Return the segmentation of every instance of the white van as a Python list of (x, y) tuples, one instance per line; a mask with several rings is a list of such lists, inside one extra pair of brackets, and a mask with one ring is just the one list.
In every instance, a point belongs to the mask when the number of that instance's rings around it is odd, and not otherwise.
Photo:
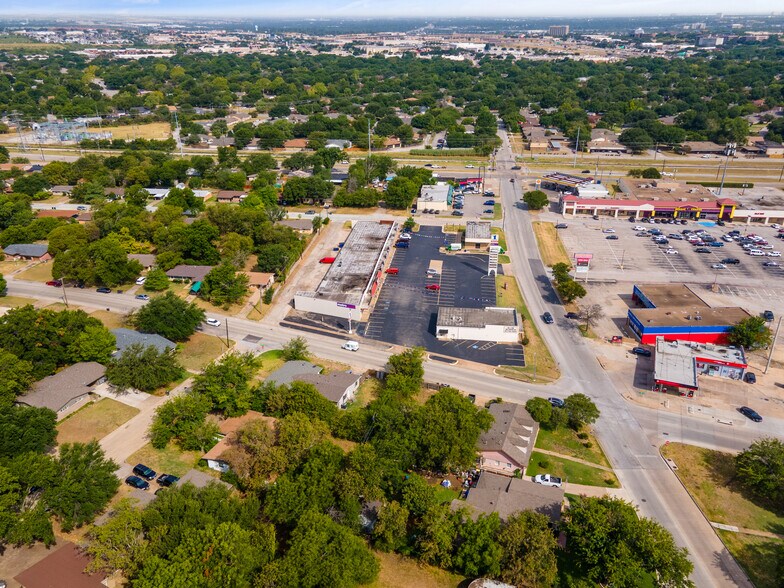
[(762, 250), (756, 249), (751, 249), (747, 251), (750, 256), (765, 256), (765, 254)]
[(358, 351), (359, 347), (359, 343), (357, 341), (349, 340), (350, 341), (346, 341), (342, 346), (342, 350), (343, 349), (351, 351)]

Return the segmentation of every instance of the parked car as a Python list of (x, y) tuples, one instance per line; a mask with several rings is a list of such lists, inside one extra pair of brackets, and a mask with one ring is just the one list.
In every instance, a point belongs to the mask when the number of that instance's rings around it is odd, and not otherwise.
[(534, 482), (545, 486), (556, 487), (560, 488), (562, 485), (562, 479), (551, 475), (552, 474), (539, 474), (534, 477)]
[(110, 293), (113, 291), (109, 288), (105, 287), (99, 287), (101, 288), (97, 288), (96, 292), (101, 293)]
[(395, 245), (396, 248), (409, 248), (409, 243), (406, 241), (397, 241)]
[(401, 233), (399, 237), (399, 239), (404, 240), (409, 240), (413, 237), (412, 236), (410, 233)]
[(169, 474), (161, 474), (157, 479), (157, 483), (161, 486), (168, 487), (174, 484), (179, 481), (179, 477)]
[(649, 350), (639, 346), (632, 349), (631, 352), (632, 353), (636, 355), (646, 357), (651, 357), (653, 353)]
[(147, 490), (149, 487), (149, 483), (146, 481), (135, 475), (131, 475), (126, 478), (125, 481), (126, 484), (134, 488), (142, 490)]
[(751, 384), (755, 384), (756, 382), (756, 375), (752, 372), (745, 372), (743, 380), (747, 383)]
[(493, 206), (495, 205), (495, 201), (493, 200), (488, 200), (484, 202), (483, 205), (488, 206)]
[(563, 408), (565, 404), (564, 400), (561, 399), (556, 397), (550, 397), (547, 399), (553, 407), (559, 408)]
[(545, 312), (542, 316), (543, 321), (547, 324), (553, 324), (554, 320), (550, 312)]
[(568, 224), (564, 223), (559, 223), (555, 225), (556, 230), (557, 229), (564, 229), (568, 228)]
[(208, 318), (204, 321), (210, 326), (217, 327), (221, 327), (221, 321), (217, 319), (213, 318)]
[(777, 262), (775, 261), (767, 261), (762, 264), (763, 267), (778, 267), (781, 265)]
[(609, 235), (605, 238), (608, 240), (617, 240), (620, 238), (616, 235)]
[(781, 257), (781, 253), (777, 251), (768, 251), (766, 254), (767, 256), (772, 257)]
[(51, 281), (47, 281), (46, 284), (47, 286), (60, 287), (62, 286), (62, 281), (58, 280), (49, 280)]
[(335, 257), (324, 257), (319, 260), (319, 263), (326, 264), (330, 264), (334, 262), (335, 261)]
[(495, 195), (494, 191), (490, 190), (486, 190), (485, 192), (484, 190), (484, 195), (487, 196), (495, 196)]
[(728, 265), (738, 265), (740, 262), (740, 260), (736, 258), (726, 258), (721, 260), (721, 262)]
[(511, 170), (521, 170), (521, 166), (517, 165), (515, 165), (511, 167)]
[(385, 270), (385, 274), (396, 275), (399, 273), (399, 268), (395, 267), (390, 267)]
[(464, 213), (462, 211), (458, 210), (454, 210), (451, 214), (452, 214), (452, 216), (460, 217), (464, 216)]
[(671, 248), (666, 250), (665, 249), (664, 253), (670, 255), (677, 255), (680, 253), (676, 250)]
[(133, 469), (133, 474), (139, 476), (148, 480), (153, 480), (156, 476), (156, 472), (150, 468), (145, 465), (141, 464), (137, 464)]
[(427, 290), (436, 291), (440, 290), (440, 285), (436, 284), (429, 284), (425, 286), (426, 291)]
[(149, 295), (143, 294), (139, 294), (135, 296), (135, 299), (140, 300), (147, 301), (150, 299)]
[(492, 209), (485, 209), (483, 212), (483, 214), (494, 214), (494, 210)]
[(615, 229), (611, 228), (605, 228), (607, 229), (603, 229), (603, 233), (607, 234), (611, 234), (616, 232)]
[(431, 268), (430, 268), (426, 270), (426, 275), (429, 277), (431, 277), (439, 275), (439, 274), (438, 270)]
[(142, 276), (142, 277), (137, 278), (135, 282), (136, 285), (143, 285), (146, 281), (146, 277)]
[(762, 417), (754, 410), (747, 406), (743, 406), (738, 409), (741, 414), (742, 414), (751, 420), (755, 422), (762, 422)]
[(710, 253), (710, 249), (709, 249), (705, 247), (697, 247), (695, 250), (696, 253), (702, 253), (700, 254)]
[(774, 313), (770, 310), (765, 310), (763, 313), (763, 317), (764, 317), (766, 321), (773, 321), (774, 319)]
[(570, 319), (579, 319), (580, 317), (579, 313), (573, 312), (567, 312), (565, 316), (565, 318)]
[(716, 263), (711, 265), (711, 269), (719, 270), (726, 269), (727, 267), (725, 264), (721, 263)]

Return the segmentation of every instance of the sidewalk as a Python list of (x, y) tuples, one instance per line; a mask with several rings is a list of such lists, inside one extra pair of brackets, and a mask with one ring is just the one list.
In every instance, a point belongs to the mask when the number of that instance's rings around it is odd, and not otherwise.
[(551, 456), (569, 460), (584, 465), (605, 471), (607, 472), (614, 473), (614, 469), (607, 467), (584, 460), (574, 457), (561, 454), (556, 452), (535, 447), (534, 451)]

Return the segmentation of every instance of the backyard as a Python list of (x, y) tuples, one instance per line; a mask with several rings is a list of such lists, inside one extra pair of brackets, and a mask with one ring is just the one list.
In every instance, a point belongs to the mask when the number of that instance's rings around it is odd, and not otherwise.
[(458, 588), (466, 578), (435, 567), (422, 564), (411, 558), (393, 553), (375, 552), (374, 554), (380, 562), (380, 572), (377, 580), (368, 586), (368, 588), (396, 588), (402, 586), (413, 588)]
[(94, 439), (99, 440), (126, 422), (139, 413), (138, 409), (108, 398), (103, 398), (95, 402), (91, 403), (68, 416), (57, 425), (57, 440), (59, 444), (78, 442), (86, 443)]

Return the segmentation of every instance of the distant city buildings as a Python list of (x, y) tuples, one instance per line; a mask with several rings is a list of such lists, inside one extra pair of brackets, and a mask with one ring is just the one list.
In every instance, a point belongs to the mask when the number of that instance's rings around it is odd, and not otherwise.
[(554, 25), (549, 27), (548, 32), (549, 36), (554, 37), (560, 37), (567, 36), (570, 31), (570, 25)]

